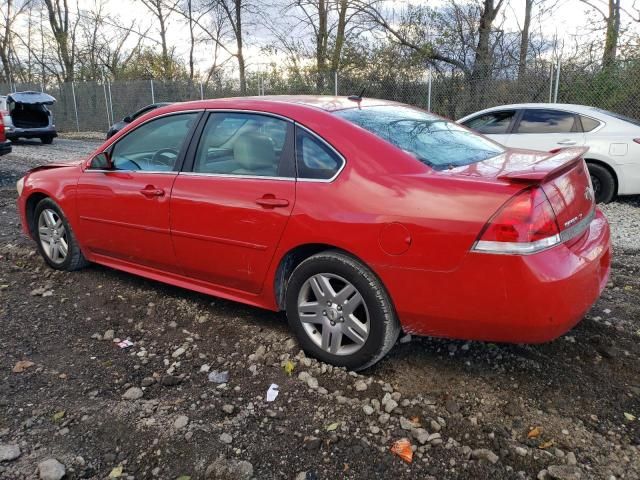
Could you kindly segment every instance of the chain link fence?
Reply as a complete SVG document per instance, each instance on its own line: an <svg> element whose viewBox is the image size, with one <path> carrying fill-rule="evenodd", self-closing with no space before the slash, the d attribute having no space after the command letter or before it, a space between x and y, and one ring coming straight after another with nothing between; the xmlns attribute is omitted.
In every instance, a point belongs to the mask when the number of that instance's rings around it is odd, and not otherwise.
<svg viewBox="0 0 640 480"><path fill-rule="evenodd" d="M316 94L335 95L359 94L364 88L366 97L393 100L418 106L450 118L456 119L480 109L509 103L544 102L573 103L599 107L635 118L640 118L640 67L637 63L632 65L623 65L611 71L588 71L578 67L550 65L516 78L503 77L472 80L461 74L448 74L426 71L422 73L397 71L391 75L332 73L320 76L309 75L303 78L286 78L273 74L253 74L248 78L246 95ZM0 84L0 93L30 90L43 91L57 98L57 103L51 107L58 131L99 132L106 131L110 125L146 105L157 102L172 102L242 96L238 86L233 84L218 85L181 81L134 80L109 82L77 82L43 86L35 84Z"/></svg>

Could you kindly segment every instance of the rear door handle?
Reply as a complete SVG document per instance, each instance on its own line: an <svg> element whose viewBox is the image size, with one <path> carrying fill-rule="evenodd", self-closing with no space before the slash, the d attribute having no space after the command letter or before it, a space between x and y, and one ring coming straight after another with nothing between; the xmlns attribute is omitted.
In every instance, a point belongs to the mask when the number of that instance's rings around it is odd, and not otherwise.
<svg viewBox="0 0 640 480"><path fill-rule="evenodd" d="M266 197L266 196L256 200L256 203L266 208L286 207L289 205L289 201L285 199L276 198L272 197Z"/></svg>
<svg viewBox="0 0 640 480"><path fill-rule="evenodd" d="M140 189L140 193L142 193L145 197L150 198L163 196L166 192L162 189L156 188L152 186L148 186L141 190Z"/></svg>
<svg viewBox="0 0 640 480"><path fill-rule="evenodd" d="M572 140L562 140L558 142L557 143L557 144L562 145L575 145L576 143L576 141Z"/></svg>

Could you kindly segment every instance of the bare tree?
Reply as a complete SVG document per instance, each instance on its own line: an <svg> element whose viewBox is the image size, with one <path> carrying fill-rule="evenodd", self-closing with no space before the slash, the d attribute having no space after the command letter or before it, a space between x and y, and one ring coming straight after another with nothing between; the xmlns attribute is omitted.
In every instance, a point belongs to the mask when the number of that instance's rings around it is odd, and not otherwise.
<svg viewBox="0 0 640 480"><path fill-rule="evenodd" d="M29 5L31 0L27 0L14 5L13 0L7 0L0 13L0 60L2 63L2 72L5 81L10 82L13 77L11 67L11 60L13 45L13 27L16 20L25 10Z"/></svg>
<svg viewBox="0 0 640 480"><path fill-rule="evenodd" d="M602 55L602 65L604 69L608 69L614 65L616 61L621 22L621 16L622 12L620 0L580 0L600 15L606 26L604 47Z"/></svg>
<svg viewBox="0 0 640 480"><path fill-rule="evenodd" d="M178 2L168 2L164 0L139 0L152 14L158 22L158 30L160 38L162 64L163 68L163 76L166 78L171 78L173 74L171 70L173 52L169 51L167 36L167 32L169 21L169 17L174 10Z"/></svg>
<svg viewBox="0 0 640 480"><path fill-rule="evenodd" d="M70 10L67 0L49 0L44 0L49 19L49 22L56 44L64 81L73 81L75 74L76 48L76 33L77 21L70 20Z"/></svg>

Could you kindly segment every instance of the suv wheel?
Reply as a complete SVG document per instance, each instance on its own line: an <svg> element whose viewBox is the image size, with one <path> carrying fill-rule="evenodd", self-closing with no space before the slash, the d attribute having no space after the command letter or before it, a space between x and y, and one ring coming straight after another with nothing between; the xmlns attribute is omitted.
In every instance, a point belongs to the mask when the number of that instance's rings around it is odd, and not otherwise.
<svg viewBox="0 0 640 480"><path fill-rule="evenodd" d="M45 144L52 144L53 142L53 136L42 136L44 137L40 137L42 143Z"/></svg>

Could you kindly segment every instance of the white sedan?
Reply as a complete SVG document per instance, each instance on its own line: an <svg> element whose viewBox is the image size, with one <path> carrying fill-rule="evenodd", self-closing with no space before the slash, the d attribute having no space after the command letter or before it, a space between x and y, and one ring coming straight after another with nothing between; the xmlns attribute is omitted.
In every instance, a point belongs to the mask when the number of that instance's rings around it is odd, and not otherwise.
<svg viewBox="0 0 640 480"><path fill-rule="evenodd" d="M585 156L589 169L597 201L607 203L617 195L640 194L640 121L611 112L592 107L568 104L555 104L531 103L506 105L486 109L461 118L458 122L510 148L516 148L551 151L570 146L585 146L590 148Z"/></svg>

